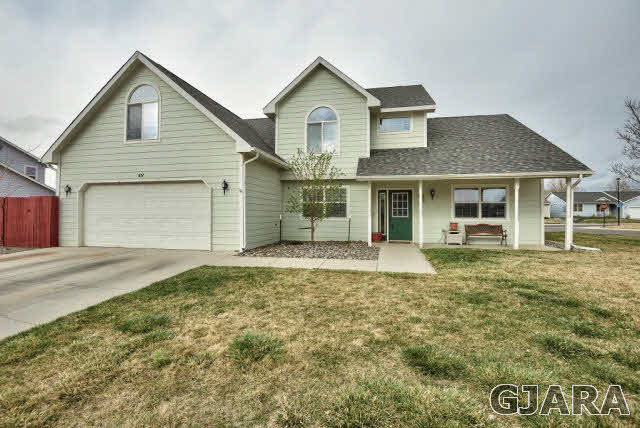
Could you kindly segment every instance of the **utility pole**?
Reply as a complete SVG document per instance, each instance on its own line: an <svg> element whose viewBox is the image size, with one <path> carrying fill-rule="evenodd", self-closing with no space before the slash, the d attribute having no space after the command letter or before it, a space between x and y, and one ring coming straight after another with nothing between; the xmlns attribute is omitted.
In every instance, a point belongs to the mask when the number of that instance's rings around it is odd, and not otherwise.
<svg viewBox="0 0 640 428"><path fill-rule="evenodd" d="M620 209L621 211L620 202L620 177L618 177L616 178L617 186L617 220L618 228L620 225Z"/></svg>

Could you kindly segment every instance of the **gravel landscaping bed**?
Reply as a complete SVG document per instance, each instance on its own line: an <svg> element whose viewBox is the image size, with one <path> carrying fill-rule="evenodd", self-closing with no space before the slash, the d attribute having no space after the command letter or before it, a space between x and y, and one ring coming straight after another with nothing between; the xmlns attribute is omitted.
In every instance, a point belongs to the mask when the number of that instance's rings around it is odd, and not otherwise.
<svg viewBox="0 0 640 428"><path fill-rule="evenodd" d="M379 247L369 247L367 243L360 241L347 243L342 241L322 241L313 243L309 242L291 241L284 241L248 250L238 254L242 256L269 257L308 258L343 259L366 260L378 260Z"/></svg>

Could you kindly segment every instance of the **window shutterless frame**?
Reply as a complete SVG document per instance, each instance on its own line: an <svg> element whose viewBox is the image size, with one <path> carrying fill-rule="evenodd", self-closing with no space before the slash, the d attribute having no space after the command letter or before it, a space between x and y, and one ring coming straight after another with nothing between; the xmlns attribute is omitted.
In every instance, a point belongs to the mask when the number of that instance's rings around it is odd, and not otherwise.
<svg viewBox="0 0 640 428"><path fill-rule="evenodd" d="M344 190L346 195L345 201L346 207L346 216L330 217L326 217L325 220L340 220L347 219L351 216L350 207L350 185L344 185L339 188ZM326 197L326 193L323 189L322 201L321 204L325 205L325 210L327 205L336 201L327 201ZM300 214L298 214L300 218L304 218L304 216L301 212ZM304 198L303 203L304 205Z"/></svg>
<svg viewBox="0 0 640 428"><path fill-rule="evenodd" d="M138 144L152 142L160 142L161 118L161 113L162 103L161 94L158 88L153 84L149 82L141 82L133 86L132 86L126 96L124 104L124 144ZM129 102L132 95L136 90L143 86L149 86L155 90L157 97L157 130L156 137L151 139L143 139L144 116L141 120L141 139L128 139L128 130L129 108L130 105L137 105L150 104L154 102L142 103L131 103ZM140 114L143 114L142 110Z"/></svg>
<svg viewBox="0 0 640 428"><path fill-rule="evenodd" d="M510 185L498 183L494 184L483 184L461 185L452 185L451 190L451 219L463 222L465 221L482 220L490 222L493 221L497 221L501 222L510 220L510 216L509 212L510 206ZM456 217L455 210L456 203L455 196L455 189L472 189L478 191L478 201L458 201L458 203L473 203L478 205L478 215L474 217ZM482 207L483 203L492 204L500 204L504 203L505 208L504 209L505 214L504 217L482 217ZM484 202L482 193L483 189L505 189L505 202Z"/></svg>
<svg viewBox="0 0 640 428"><path fill-rule="evenodd" d="M322 153L320 152L310 152L308 145L309 144L308 137L308 129L309 125L313 124L336 123L336 131L337 135L336 146L335 150L332 152L336 155L340 154L341 143L340 126L340 116L337 110L333 106L326 104L315 105L315 106L309 110L305 116L304 129L304 149L305 153ZM309 116L316 110L323 107L332 110L336 117L336 121L309 121ZM324 131L325 130L321 129L321 134L322 140L324 137ZM325 125L320 125L323 127Z"/></svg>
<svg viewBox="0 0 640 428"><path fill-rule="evenodd" d="M413 129L413 119L412 114L405 114L403 115L382 115L378 117L377 126L378 134L390 134L407 133L411 133ZM394 130L382 130L382 122L385 120L392 120L394 119L407 119L408 125L408 129Z"/></svg>

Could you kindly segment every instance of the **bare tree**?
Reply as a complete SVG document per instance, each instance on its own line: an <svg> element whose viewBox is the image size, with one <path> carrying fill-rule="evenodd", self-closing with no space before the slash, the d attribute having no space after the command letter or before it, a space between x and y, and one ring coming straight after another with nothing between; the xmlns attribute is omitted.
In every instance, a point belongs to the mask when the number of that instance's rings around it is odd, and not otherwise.
<svg viewBox="0 0 640 428"><path fill-rule="evenodd" d="M325 218L340 214L347 214L340 211L346 209L346 190L340 184L338 179L342 174L340 170L331 164L333 153L308 154L298 150L297 154L289 160L290 170L296 181L290 188L290 192L286 206L287 212L300 214L309 221L312 242L314 242L316 228Z"/></svg>
<svg viewBox="0 0 640 428"><path fill-rule="evenodd" d="M633 184L629 179L625 177L621 177L619 184L619 190L622 191L628 191L635 190L635 186ZM618 184L616 178L612 178L607 188L606 189L610 191L616 191L617 189Z"/></svg>
<svg viewBox="0 0 640 428"><path fill-rule="evenodd" d="M566 184L566 180L564 179L552 179L548 181L547 182L545 186L546 190L553 192L566 192L567 185ZM577 191L581 191L582 190L580 185L579 185L573 190Z"/></svg>
<svg viewBox="0 0 640 428"><path fill-rule="evenodd" d="M622 178L625 178L637 184L640 184L640 100L635 100L628 97L625 101L625 106L627 117L623 128L617 130L617 137L623 144L623 155L627 160L612 163L610 168L613 173Z"/></svg>

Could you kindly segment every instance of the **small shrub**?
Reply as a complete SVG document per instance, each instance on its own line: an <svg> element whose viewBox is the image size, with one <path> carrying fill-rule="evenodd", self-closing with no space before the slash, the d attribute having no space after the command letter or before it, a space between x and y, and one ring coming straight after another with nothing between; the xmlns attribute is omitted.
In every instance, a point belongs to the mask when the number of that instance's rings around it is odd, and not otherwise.
<svg viewBox="0 0 640 428"><path fill-rule="evenodd" d="M549 352L559 357L567 359L573 359L583 357L596 357L597 355L594 351L575 341L568 338L550 334L539 335L537 340Z"/></svg>
<svg viewBox="0 0 640 428"><path fill-rule="evenodd" d="M423 374L441 378L455 378L461 375L466 369L465 364L451 354L438 350L432 345L427 344L425 345L408 347L403 352L403 357L410 366L418 368Z"/></svg>
<svg viewBox="0 0 640 428"><path fill-rule="evenodd" d="M136 334L147 333L158 327L167 326L170 322L170 318L166 315L143 315L130 319L126 320L120 323L116 324L115 329L122 332Z"/></svg>
<svg viewBox="0 0 640 428"><path fill-rule="evenodd" d="M229 346L229 357L240 364L245 364L258 362L270 355L274 357L282 353L283 342L276 338L260 333L248 332L243 335L236 337Z"/></svg>

